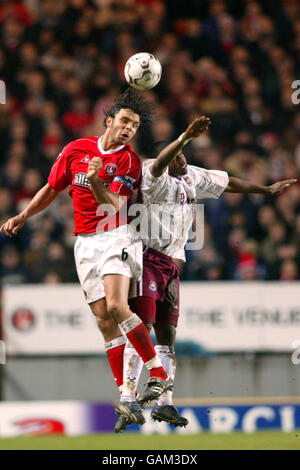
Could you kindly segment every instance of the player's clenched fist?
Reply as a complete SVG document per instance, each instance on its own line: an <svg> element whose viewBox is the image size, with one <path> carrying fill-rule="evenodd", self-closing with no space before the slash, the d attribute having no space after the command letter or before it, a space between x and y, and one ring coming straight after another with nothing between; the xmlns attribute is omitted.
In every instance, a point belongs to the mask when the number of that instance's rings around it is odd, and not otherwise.
<svg viewBox="0 0 300 470"><path fill-rule="evenodd" d="M100 157L94 157L90 162L88 166L88 170L86 175L88 179L92 178L96 176L97 176L103 165L102 160Z"/></svg>

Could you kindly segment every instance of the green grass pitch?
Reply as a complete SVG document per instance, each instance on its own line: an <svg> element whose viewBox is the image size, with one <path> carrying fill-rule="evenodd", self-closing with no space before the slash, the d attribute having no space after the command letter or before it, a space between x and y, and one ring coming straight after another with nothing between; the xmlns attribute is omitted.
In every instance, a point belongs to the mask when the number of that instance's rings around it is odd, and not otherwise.
<svg viewBox="0 0 300 470"><path fill-rule="evenodd" d="M118 435L108 433L77 436L52 436L34 437L0 438L0 450L300 450L300 431L294 431L289 433L274 431L265 432L261 431L253 434L246 434L237 432L228 434L219 434L205 433L182 435L176 435L172 434L166 435L145 435L130 433Z"/></svg>

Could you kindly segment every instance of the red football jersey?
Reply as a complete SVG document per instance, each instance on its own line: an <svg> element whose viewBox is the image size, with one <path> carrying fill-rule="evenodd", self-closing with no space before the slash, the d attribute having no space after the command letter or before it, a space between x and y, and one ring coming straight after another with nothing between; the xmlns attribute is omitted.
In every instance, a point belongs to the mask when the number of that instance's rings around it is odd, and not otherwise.
<svg viewBox="0 0 300 470"><path fill-rule="evenodd" d="M96 156L100 156L103 162L103 165L98 175L101 180L111 191L119 194L127 198L127 208L130 204L129 201L133 192L137 187L140 179L141 165L139 158L128 144L122 145L116 149L104 151L101 144L101 137L91 136L93 137L82 138L71 142L64 148L53 165L48 180L49 185L56 191L60 191L70 185L69 193L73 200L73 209L75 225L74 235L81 233L91 233L108 228L100 222L105 218L106 213L103 213L92 191L90 183L86 177L89 162ZM121 222L118 216L113 218L113 223L109 222L109 228L116 227L127 222L127 218Z"/></svg>

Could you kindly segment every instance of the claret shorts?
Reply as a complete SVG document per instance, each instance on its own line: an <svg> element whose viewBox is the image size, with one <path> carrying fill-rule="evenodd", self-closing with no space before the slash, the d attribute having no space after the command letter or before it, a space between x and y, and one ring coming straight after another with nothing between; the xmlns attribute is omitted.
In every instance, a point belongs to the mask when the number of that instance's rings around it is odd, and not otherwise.
<svg viewBox="0 0 300 470"><path fill-rule="evenodd" d="M150 248L146 248L143 257L143 270L142 279L137 282L133 282L129 297L129 305L133 310L137 303L133 300L142 297L145 304L148 298L155 299L154 309L146 308L142 308L140 312L136 312L144 322L153 324L161 321L165 321L173 324L177 326L179 314L179 268L169 256Z"/></svg>

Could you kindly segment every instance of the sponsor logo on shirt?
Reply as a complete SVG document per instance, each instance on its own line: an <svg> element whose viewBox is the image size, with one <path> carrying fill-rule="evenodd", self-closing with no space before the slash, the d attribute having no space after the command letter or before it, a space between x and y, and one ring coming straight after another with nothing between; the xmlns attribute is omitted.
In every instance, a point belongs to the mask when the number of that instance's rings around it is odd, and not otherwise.
<svg viewBox="0 0 300 470"><path fill-rule="evenodd" d="M184 205L186 201L185 197L185 193L181 192L180 195L180 199L179 201L180 205Z"/></svg>
<svg viewBox="0 0 300 470"><path fill-rule="evenodd" d="M156 291L157 289L157 285L155 281L150 281L149 285L149 289L152 291Z"/></svg>
<svg viewBox="0 0 300 470"><path fill-rule="evenodd" d="M82 173L79 173L75 174L74 180L74 184L78 186L85 187L91 189L91 185L86 176L86 174L81 172Z"/></svg>
<svg viewBox="0 0 300 470"><path fill-rule="evenodd" d="M90 162L90 158L89 154L84 155L86 156L80 161L84 163L89 163Z"/></svg>
<svg viewBox="0 0 300 470"><path fill-rule="evenodd" d="M105 166L105 170L108 175L114 175L116 173L117 169L117 168L116 164L112 163L110 163Z"/></svg>

